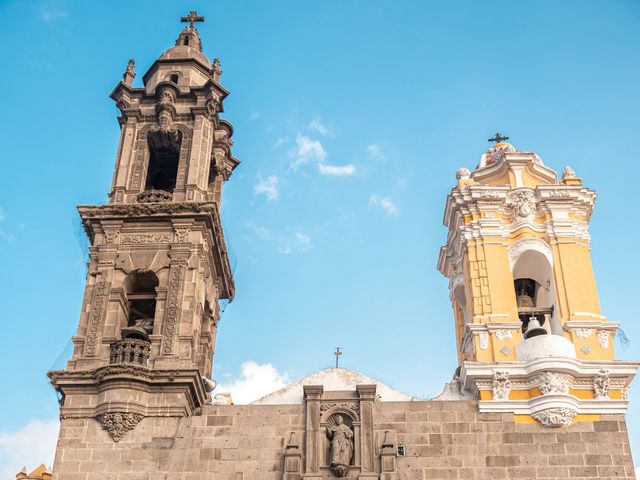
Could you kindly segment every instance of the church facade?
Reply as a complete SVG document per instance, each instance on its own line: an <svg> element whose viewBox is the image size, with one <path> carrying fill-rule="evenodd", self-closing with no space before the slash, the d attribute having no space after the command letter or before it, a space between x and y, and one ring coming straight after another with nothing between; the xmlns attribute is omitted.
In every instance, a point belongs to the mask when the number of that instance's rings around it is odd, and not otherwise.
<svg viewBox="0 0 640 480"><path fill-rule="evenodd" d="M135 65L132 59L111 96L120 112L121 135L108 204L77 207L91 243L86 288L73 353L65 368L48 373L59 398L61 424L53 472L54 480L322 480L333 478L396 480L450 479L635 478L625 420L628 388L640 363L616 360L612 338L619 324L602 316L590 259L588 227L596 196L569 167L559 176L534 153L520 151L498 135L473 172L461 167L445 205L444 224L449 230L437 267L448 278L460 367L440 396L430 400L411 398L359 373L337 368L319 372L248 405L236 405L221 395L213 397L212 365L220 300L233 300L235 288L220 218L221 190L239 162L232 154L233 126L220 116L228 91L222 86L220 61L210 61L203 53L196 22L205 20L192 11L174 46L163 53L143 76L143 87L134 87Z"/></svg>

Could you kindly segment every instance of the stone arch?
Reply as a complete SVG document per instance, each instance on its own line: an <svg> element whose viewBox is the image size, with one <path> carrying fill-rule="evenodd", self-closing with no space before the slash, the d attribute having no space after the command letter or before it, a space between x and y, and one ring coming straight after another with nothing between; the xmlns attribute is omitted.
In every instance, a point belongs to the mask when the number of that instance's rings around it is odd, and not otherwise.
<svg viewBox="0 0 640 480"><path fill-rule="evenodd" d="M137 133L135 149L136 153L129 184L129 188L140 193L144 188L143 182L146 178L149 160L148 134L155 124L147 124ZM185 188L187 167L191 148L191 130L187 125L175 123L175 128L180 131L182 135L177 172L175 190L184 190Z"/></svg>

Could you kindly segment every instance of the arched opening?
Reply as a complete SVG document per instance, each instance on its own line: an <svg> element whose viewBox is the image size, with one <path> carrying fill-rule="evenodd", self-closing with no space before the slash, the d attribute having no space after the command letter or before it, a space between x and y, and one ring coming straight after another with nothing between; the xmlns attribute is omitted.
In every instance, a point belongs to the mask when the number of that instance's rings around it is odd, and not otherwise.
<svg viewBox="0 0 640 480"><path fill-rule="evenodd" d="M186 36L184 38L184 44L185 46L189 46L189 38L190 37Z"/></svg>
<svg viewBox="0 0 640 480"><path fill-rule="evenodd" d="M178 83L179 78L178 74L171 74L170 77L170 81L175 84L177 85Z"/></svg>
<svg viewBox="0 0 640 480"><path fill-rule="evenodd" d="M123 338L131 338L143 340L148 340L149 335L152 334L156 307L156 288L159 284L157 276L151 271L136 271L130 273L125 281L125 288L127 303L127 327L122 330L122 334Z"/></svg>
<svg viewBox="0 0 640 480"><path fill-rule="evenodd" d="M526 250L518 256L513 266L514 287L519 318L522 323L522 333L526 332L529 323L532 318L536 318L542 327L547 333L562 334L560 325L555 310L555 292L552 269L549 259L542 253L536 250Z"/></svg>
<svg viewBox="0 0 640 480"><path fill-rule="evenodd" d="M172 192L176 186L181 143L182 143L182 133L178 130L171 126L171 120L169 112L162 112L160 115L160 129L155 132L150 132L148 136L149 154L149 161L145 186L145 190L162 190L168 192Z"/></svg>

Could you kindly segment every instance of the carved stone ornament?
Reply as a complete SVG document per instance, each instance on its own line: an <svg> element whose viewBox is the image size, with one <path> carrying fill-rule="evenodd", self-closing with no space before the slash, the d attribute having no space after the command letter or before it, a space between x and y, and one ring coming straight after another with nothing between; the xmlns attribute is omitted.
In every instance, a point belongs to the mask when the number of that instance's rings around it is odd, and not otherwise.
<svg viewBox="0 0 640 480"><path fill-rule="evenodd" d="M608 349L609 347L609 332L606 330L599 330L598 333L598 341L600 345L603 349Z"/></svg>
<svg viewBox="0 0 640 480"><path fill-rule="evenodd" d="M177 242L182 243L184 243L188 241L190 236L191 230L186 228L184 229L176 229L176 238Z"/></svg>
<svg viewBox="0 0 640 480"><path fill-rule="evenodd" d="M162 190L150 189L145 191L138 194L136 198L138 202L143 203L152 203L167 202L172 201L173 197L172 193Z"/></svg>
<svg viewBox="0 0 640 480"><path fill-rule="evenodd" d="M123 234L121 240L121 244L134 244L157 243L167 243L171 242L171 234L158 234L142 233L140 234Z"/></svg>
<svg viewBox="0 0 640 480"><path fill-rule="evenodd" d="M602 400L609 399L610 382L609 377L609 371L602 369L598 373L594 379L594 382L593 386L594 394L596 400Z"/></svg>
<svg viewBox="0 0 640 480"><path fill-rule="evenodd" d="M502 329L500 330L496 330L495 335L498 340L503 340L506 338L513 338L512 331L513 330L506 329Z"/></svg>
<svg viewBox="0 0 640 480"><path fill-rule="evenodd" d="M103 429L107 431L115 442L117 442L123 438L127 433L135 428L135 427L144 417L143 415L136 413L111 412L95 416L96 420L100 423Z"/></svg>
<svg viewBox="0 0 640 480"><path fill-rule="evenodd" d="M175 267L172 272L169 290L168 301L168 305L165 322L164 343L164 353L168 354L172 354L174 351L175 338L179 312L179 307L180 293L183 273L181 267Z"/></svg>
<svg viewBox="0 0 640 480"><path fill-rule="evenodd" d="M500 351L504 356L508 356L511 352L511 348L508 346L503 346L500 350Z"/></svg>
<svg viewBox="0 0 640 480"><path fill-rule="evenodd" d="M492 387L493 400L508 400L509 395L511 388L511 383L509 379L509 374L505 371L496 370L493 374Z"/></svg>
<svg viewBox="0 0 640 480"><path fill-rule="evenodd" d="M342 409L350 411L356 413L354 414L359 414L360 409L358 402L334 402L332 403L322 403L320 410L321 414L329 410L334 409Z"/></svg>
<svg viewBox="0 0 640 480"><path fill-rule="evenodd" d="M469 169L462 167L463 168L459 168L456 172L456 178L457 180L466 179L470 178L470 173Z"/></svg>
<svg viewBox="0 0 640 480"><path fill-rule="evenodd" d="M480 349L485 350L488 348L489 340L489 336L488 332L481 332L478 334L479 340L479 345Z"/></svg>
<svg viewBox="0 0 640 480"><path fill-rule="evenodd" d="M577 328L576 330L575 328L576 335L580 338L586 339L592 336L595 330L590 328Z"/></svg>
<svg viewBox="0 0 640 480"><path fill-rule="evenodd" d="M536 202L534 192L531 190L526 189L524 190L517 190L511 194L511 203L509 207L513 212L516 218L528 218L534 214L536 207Z"/></svg>
<svg viewBox="0 0 640 480"><path fill-rule="evenodd" d="M116 243L117 240L119 235L119 231L117 230L106 230L104 234L105 236L105 240L106 244L112 244Z"/></svg>
<svg viewBox="0 0 640 480"><path fill-rule="evenodd" d="M99 273L97 276L94 291L86 343L86 352L87 356L95 356L97 351L98 339L100 336L102 331L103 315L105 308L105 303L108 288L105 273Z"/></svg>
<svg viewBox="0 0 640 480"><path fill-rule="evenodd" d="M576 411L568 408L552 408L544 410L532 414L533 418L545 426L550 427L556 427L567 426L571 424L573 419L577 413Z"/></svg>
<svg viewBox="0 0 640 480"><path fill-rule="evenodd" d="M569 378L565 375L552 372L545 372L541 374L539 387L541 391L542 395L557 394L567 394L569 390L570 384Z"/></svg>
<svg viewBox="0 0 640 480"><path fill-rule="evenodd" d="M566 166L563 171L562 174L562 178L563 180L569 178L575 178L576 175L574 170L569 166Z"/></svg>
<svg viewBox="0 0 640 480"><path fill-rule="evenodd" d="M582 347L581 350L585 355L587 355L591 352L591 348L587 345L586 345Z"/></svg>

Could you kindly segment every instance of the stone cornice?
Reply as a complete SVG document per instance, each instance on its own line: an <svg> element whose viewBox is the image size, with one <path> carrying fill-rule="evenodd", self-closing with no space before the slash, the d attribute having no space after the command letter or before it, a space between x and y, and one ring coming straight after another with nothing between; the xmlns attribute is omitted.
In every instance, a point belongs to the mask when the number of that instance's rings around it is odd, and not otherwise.
<svg viewBox="0 0 640 480"><path fill-rule="evenodd" d="M217 203L213 202L164 202L162 203L108 204L97 206L77 206L78 210L82 219L84 228L93 246L96 229L100 229L103 221L123 220L142 220L147 221L151 218L161 220L174 220L178 218L192 218L197 221L204 221L213 238L211 252L214 266L220 283L221 291L220 298L234 299L235 287L230 265Z"/></svg>

